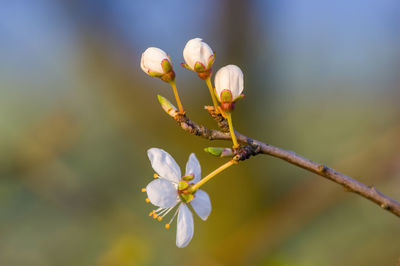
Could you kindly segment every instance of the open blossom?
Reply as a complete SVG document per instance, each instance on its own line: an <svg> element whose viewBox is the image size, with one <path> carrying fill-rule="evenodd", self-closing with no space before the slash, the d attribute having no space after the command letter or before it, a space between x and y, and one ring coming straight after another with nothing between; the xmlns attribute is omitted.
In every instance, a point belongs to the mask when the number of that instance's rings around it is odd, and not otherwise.
<svg viewBox="0 0 400 266"><path fill-rule="evenodd" d="M209 45L203 42L201 38L195 38L188 41L183 51L183 56L186 63L183 66L200 74L204 72L204 75L199 75L200 77L205 76L210 76L211 68L215 58L215 56L212 50Z"/></svg>
<svg viewBox="0 0 400 266"><path fill-rule="evenodd" d="M158 48L154 47L148 47L142 55L141 60L141 67L144 72L151 76L160 78L166 81L173 80L175 76L170 58L164 51Z"/></svg>
<svg viewBox="0 0 400 266"><path fill-rule="evenodd" d="M176 245L181 248L186 247L189 243L193 236L194 230L193 217L192 213L187 205L190 203L193 209L202 220L206 220L211 212L211 204L208 194L204 191L199 189L192 193L187 190L188 187L200 181L201 175L201 168L196 156L192 153L189 157L186 167L185 176L181 177L181 170L171 155L161 149L155 148L150 148L147 152L153 168L156 172L155 177L159 177L149 183L144 191L146 191L148 196L148 201L159 208L153 211L149 214L160 221L170 212L176 208L171 220L166 224L166 228L169 228L172 221L177 216L177 224Z"/></svg>

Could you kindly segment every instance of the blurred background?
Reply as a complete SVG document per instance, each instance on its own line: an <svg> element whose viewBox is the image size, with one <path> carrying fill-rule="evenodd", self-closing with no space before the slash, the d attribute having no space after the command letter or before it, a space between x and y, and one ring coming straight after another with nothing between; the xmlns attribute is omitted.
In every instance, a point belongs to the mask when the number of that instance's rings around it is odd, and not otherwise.
<svg viewBox="0 0 400 266"><path fill-rule="evenodd" d="M97 265L395 265L400 255L400 219L358 196L327 180L269 156L258 156L224 172L204 187L211 197L213 209L206 223L195 216L195 235L187 249L178 249L175 245L176 224L166 231L164 224L147 217L153 207L145 202L146 195L139 190L152 180L153 172L145 152L151 147L165 148L183 167L191 151L197 153L204 176L226 161L203 153L203 147L230 144L226 142L210 142L185 133L159 106L156 93L173 100L173 94L167 84L144 74L140 68L140 54L149 46L159 47L169 53L174 63L181 99L190 118L209 127L216 127L202 107L211 103L207 87L195 74L180 67L183 47L190 38L202 37L216 53L215 71L226 64L238 64L244 72L246 98L238 103L233 117L236 128L242 133L300 154L333 167L400 200L400 3L394 0L312 1L242 1L238 0L168 1L93 0L89 1L53 0L4 0L0 5L0 265Z"/></svg>

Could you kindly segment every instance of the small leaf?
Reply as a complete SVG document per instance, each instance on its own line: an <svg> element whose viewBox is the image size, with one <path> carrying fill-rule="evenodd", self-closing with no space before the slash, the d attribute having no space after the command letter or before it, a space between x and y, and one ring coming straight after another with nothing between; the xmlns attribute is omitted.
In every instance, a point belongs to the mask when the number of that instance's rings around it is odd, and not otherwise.
<svg viewBox="0 0 400 266"><path fill-rule="evenodd" d="M229 157L233 155L233 153L232 149L228 148L216 147L208 147L204 149L204 151L218 157Z"/></svg>
<svg viewBox="0 0 400 266"><path fill-rule="evenodd" d="M161 106L167 114L168 114L173 117L178 113L177 108L168 100L162 96L161 95L157 95L158 99L159 103L160 101Z"/></svg>
<svg viewBox="0 0 400 266"><path fill-rule="evenodd" d="M204 148L204 151L211 154L215 156L218 156L219 157L223 151L224 148L216 147L208 147Z"/></svg>

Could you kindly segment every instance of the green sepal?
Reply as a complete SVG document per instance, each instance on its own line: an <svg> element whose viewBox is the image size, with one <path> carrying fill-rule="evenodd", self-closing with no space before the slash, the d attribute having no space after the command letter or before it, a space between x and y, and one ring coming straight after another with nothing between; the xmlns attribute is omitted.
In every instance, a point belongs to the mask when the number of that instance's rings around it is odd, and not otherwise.
<svg viewBox="0 0 400 266"><path fill-rule="evenodd" d="M168 73L172 71L172 66L169 60L168 59L164 59L162 62L162 67L164 71L164 73Z"/></svg>
<svg viewBox="0 0 400 266"><path fill-rule="evenodd" d="M164 110L166 112L170 115L171 115L171 112L177 112L177 108L168 100L162 96L161 95L157 95L158 100L161 105L161 106Z"/></svg>
<svg viewBox="0 0 400 266"><path fill-rule="evenodd" d="M190 181L194 179L194 175L190 174L189 175L183 176L182 179L186 181Z"/></svg>
<svg viewBox="0 0 400 266"><path fill-rule="evenodd" d="M243 94L241 94L232 101L235 102L245 97L245 95Z"/></svg>
<svg viewBox="0 0 400 266"><path fill-rule="evenodd" d="M232 100L233 97L232 94L230 90L224 90L221 92L220 99L221 97L221 102L232 102L233 98Z"/></svg>
<svg viewBox="0 0 400 266"><path fill-rule="evenodd" d="M149 71L148 74L152 77L160 78L165 74L162 73Z"/></svg>
<svg viewBox="0 0 400 266"><path fill-rule="evenodd" d="M193 69L191 69L189 65L185 63L181 63L181 66L189 70L193 71Z"/></svg>
<svg viewBox="0 0 400 266"><path fill-rule="evenodd" d="M178 190L182 190L186 189L189 185L189 183L185 181L179 181L178 186Z"/></svg>
<svg viewBox="0 0 400 266"><path fill-rule="evenodd" d="M210 56L207 67L207 69L210 69L212 66L215 60L215 52L214 54Z"/></svg>
<svg viewBox="0 0 400 266"><path fill-rule="evenodd" d="M200 62L196 62L194 67L194 71L198 72L202 72L206 71L206 70L205 66L201 63Z"/></svg>
<svg viewBox="0 0 400 266"><path fill-rule="evenodd" d="M180 194L180 196L183 202L184 201L185 203L189 203L192 199L193 200L194 197L193 194Z"/></svg>
<svg viewBox="0 0 400 266"><path fill-rule="evenodd" d="M213 93L214 91L214 94L216 97L219 103L221 103L220 95L218 94L215 88L214 87Z"/></svg>

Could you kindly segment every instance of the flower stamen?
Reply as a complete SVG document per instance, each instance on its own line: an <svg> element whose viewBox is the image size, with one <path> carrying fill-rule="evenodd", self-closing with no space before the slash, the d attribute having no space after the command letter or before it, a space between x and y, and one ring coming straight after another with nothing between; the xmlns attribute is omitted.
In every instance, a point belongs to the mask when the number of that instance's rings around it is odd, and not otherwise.
<svg viewBox="0 0 400 266"><path fill-rule="evenodd" d="M146 203L149 203L151 201L149 200L151 199L147 198L145 199Z"/></svg>
<svg viewBox="0 0 400 266"><path fill-rule="evenodd" d="M154 173L153 176L154 179L158 178L160 176L156 173Z"/></svg>
<svg viewBox="0 0 400 266"><path fill-rule="evenodd" d="M157 214L159 216L163 214L166 214L164 213L170 209L171 208L160 208L155 211Z"/></svg>
<svg viewBox="0 0 400 266"><path fill-rule="evenodd" d="M142 187L141 192L146 192L146 188L143 188Z"/></svg>
<svg viewBox="0 0 400 266"><path fill-rule="evenodd" d="M170 225L173 221L178 213L179 209L179 207L178 207L175 212L172 218L171 219L165 226L166 229L169 229ZM175 206L169 209L172 210L172 208L176 207ZM176 206L178 206L177 204Z"/></svg>
<svg viewBox="0 0 400 266"><path fill-rule="evenodd" d="M176 206L172 206L174 207L171 207L167 209L164 209L167 211L163 213L161 217L163 218L164 217Z"/></svg>

